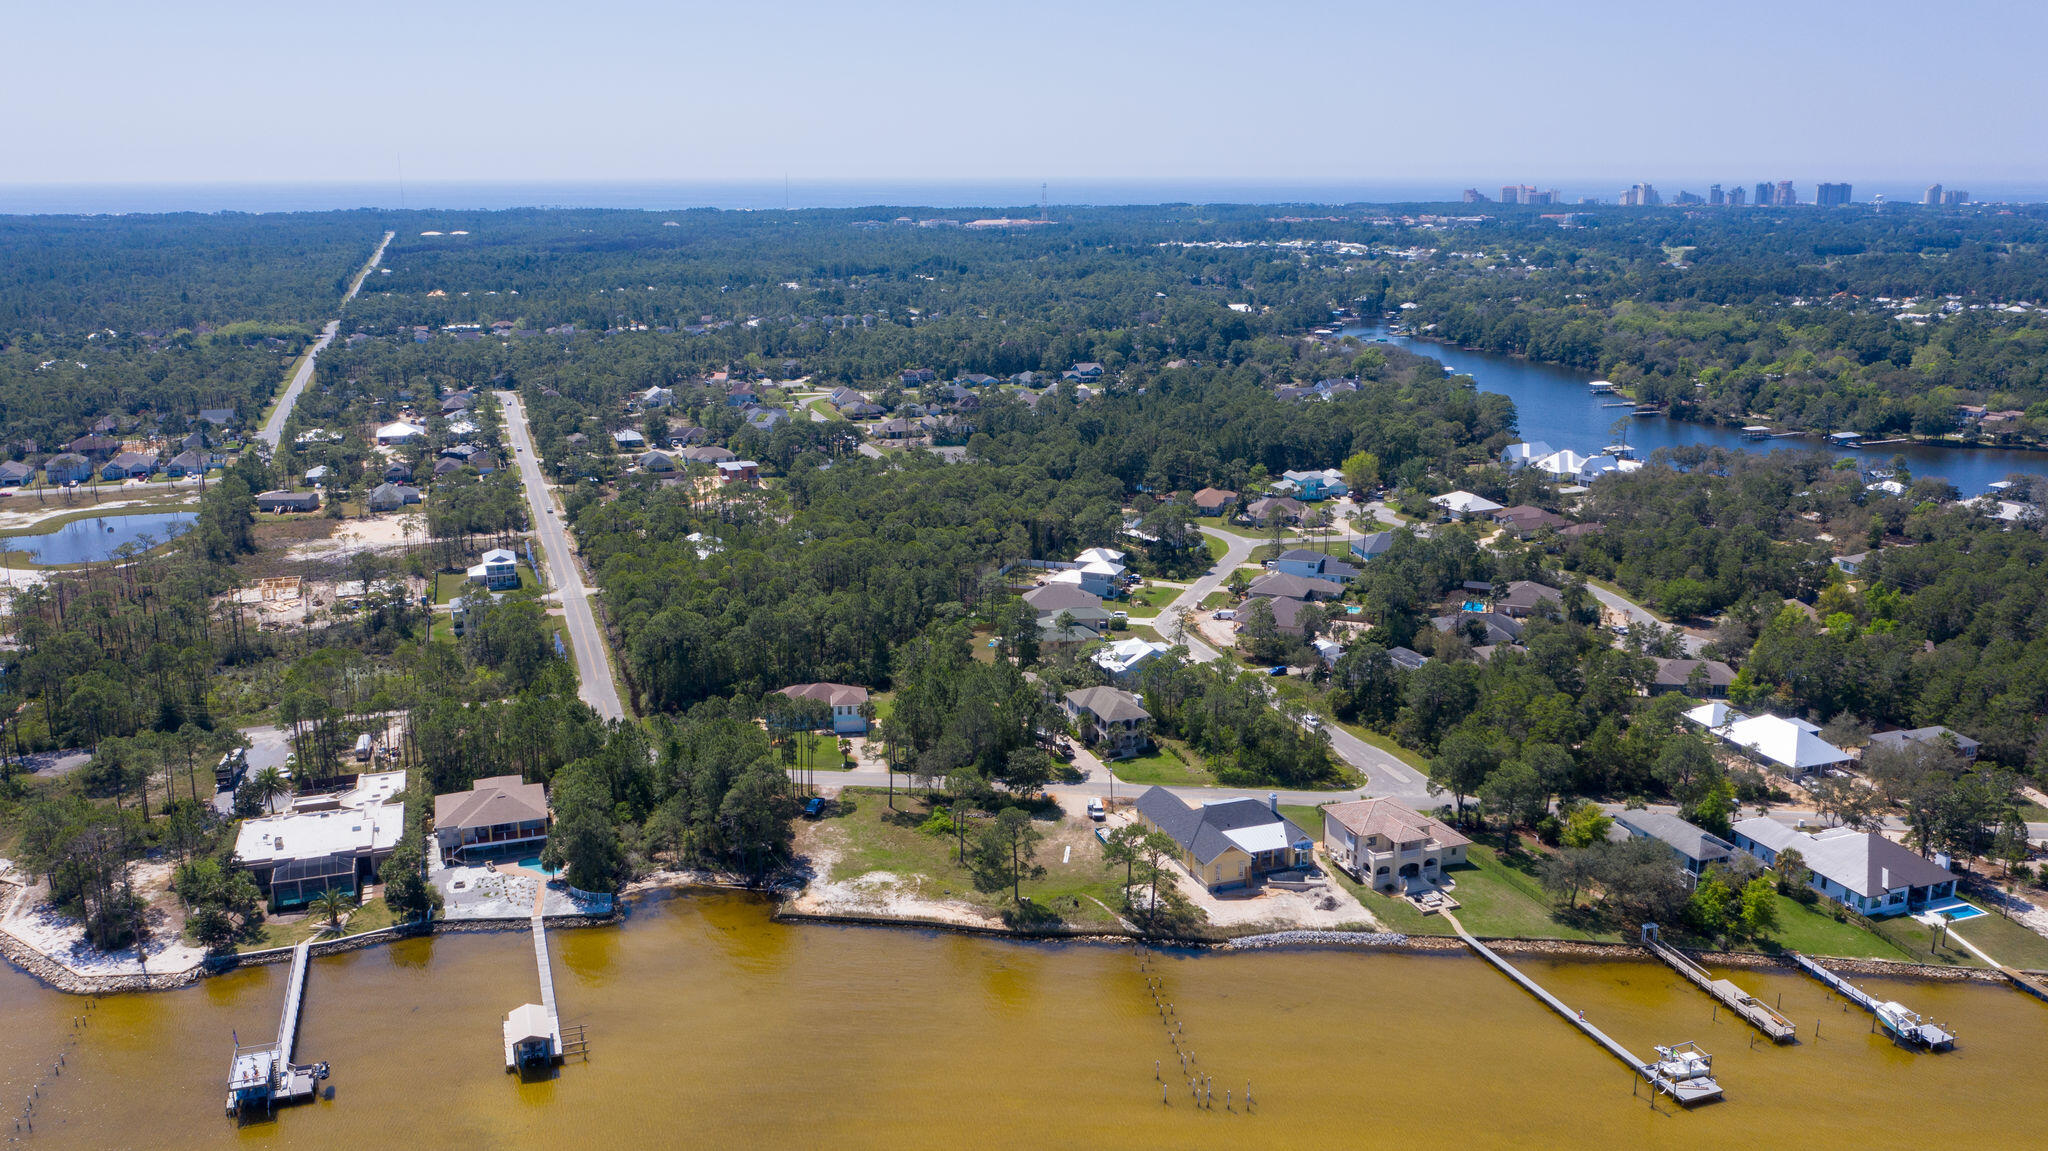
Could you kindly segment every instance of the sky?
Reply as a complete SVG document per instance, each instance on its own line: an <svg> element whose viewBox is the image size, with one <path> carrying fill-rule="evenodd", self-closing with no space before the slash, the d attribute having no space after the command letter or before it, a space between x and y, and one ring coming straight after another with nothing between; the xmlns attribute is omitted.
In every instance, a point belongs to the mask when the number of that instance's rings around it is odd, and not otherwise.
<svg viewBox="0 0 2048 1151"><path fill-rule="evenodd" d="M1646 179L1665 189L1778 180L2048 186L2048 74L2036 57L2048 34L2048 4L1987 0L1672 4L1464 0L1457 4L1259 0L1034 0L1028 3L589 0L581 4L352 1L324 6L217 0L72 0L9 5L10 59L0 74L0 105L12 109L0 185L522 183L868 181L1057 184L1171 181L1375 186L1565 184L1592 194Z"/></svg>

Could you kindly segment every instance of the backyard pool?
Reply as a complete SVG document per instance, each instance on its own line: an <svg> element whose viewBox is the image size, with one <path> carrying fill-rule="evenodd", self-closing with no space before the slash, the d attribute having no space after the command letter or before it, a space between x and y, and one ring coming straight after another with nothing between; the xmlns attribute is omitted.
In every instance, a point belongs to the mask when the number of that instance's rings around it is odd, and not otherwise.
<svg viewBox="0 0 2048 1151"><path fill-rule="evenodd" d="M1464 612L1473 613L1484 613L1487 609L1485 604L1481 602L1472 600L1463 601L1461 608Z"/></svg>
<svg viewBox="0 0 2048 1151"><path fill-rule="evenodd" d="M1951 923L1971 919L1987 914L1984 910L1959 899L1953 899L1946 903L1928 906L1927 911L1940 914Z"/></svg>
<svg viewBox="0 0 2048 1151"><path fill-rule="evenodd" d="M551 869L544 866L540 856L536 855L517 860L518 866L553 877L559 874L559 869Z"/></svg>

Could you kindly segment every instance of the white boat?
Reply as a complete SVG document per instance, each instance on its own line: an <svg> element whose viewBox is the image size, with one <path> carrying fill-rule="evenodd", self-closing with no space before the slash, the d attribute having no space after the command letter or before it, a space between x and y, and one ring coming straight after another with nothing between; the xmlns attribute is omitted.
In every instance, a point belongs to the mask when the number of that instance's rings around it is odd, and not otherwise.
<svg viewBox="0 0 2048 1151"><path fill-rule="evenodd" d="M1696 1044L1690 1041L1676 1045L1654 1047L1660 1058L1645 1070L1654 1087L1668 1093L1682 1104L1688 1105L1721 1097L1722 1089L1712 1075L1712 1056L1700 1050Z"/></svg>
<svg viewBox="0 0 2048 1151"><path fill-rule="evenodd" d="M1927 1022L1917 1013L1894 1001L1883 1001L1872 1008L1879 1021L1894 1038L1911 1046L1923 1047L1929 1050L1944 1050L1954 1046L1955 1037L1938 1026Z"/></svg>
<svg viewBox="0 0 2048 1151"><path fill-rule="evenodd" d="M1588 387L1591 392L1598 393L1609 393L1613 392L1615 387L1612 382L1605 380L1593 380L1588 383Z"/></svg>

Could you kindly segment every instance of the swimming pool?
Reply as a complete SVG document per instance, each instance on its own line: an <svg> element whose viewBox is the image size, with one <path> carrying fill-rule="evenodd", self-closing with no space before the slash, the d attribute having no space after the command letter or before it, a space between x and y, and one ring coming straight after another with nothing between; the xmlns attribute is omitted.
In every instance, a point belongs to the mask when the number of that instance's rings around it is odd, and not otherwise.
<svg viewBox="0 0 2048 1151"><path fill-rule="evenodd" d="M518 866L544 874L552 877L559 874L559 869L549 869L543 865L540 856L536 855L517 860Z"/></svg>
<svg viewBox="0 0 2048 1151"><path fill-rule="evenodd" d="M1485 604L1481 602L1472 600L1467 600L1461 605L1462 611L1470 613L1483 613L1487 610Z"/></svg>
<svg viewBox="0 0 2048 1151"><path fill-rule="evenodd" d="M1955 899L1943 904L1929 906L1926 911L1940 914L1951 923L1971 919L1987 914L1984 910L1961 900Z"/></svg>

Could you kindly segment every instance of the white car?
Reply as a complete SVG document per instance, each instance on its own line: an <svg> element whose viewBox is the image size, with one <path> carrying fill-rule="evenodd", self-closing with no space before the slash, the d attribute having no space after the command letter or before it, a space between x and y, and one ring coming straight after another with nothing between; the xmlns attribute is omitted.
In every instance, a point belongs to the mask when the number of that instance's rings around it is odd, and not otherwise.
<svg viewBox="0 0 2048 1151"><path fill-rule="evenodd" d="M1087 812L1090 819L1097 822L1103 822L1106 818L1106 811L1101 799L1091 799L1087 805Z"/></svg>

